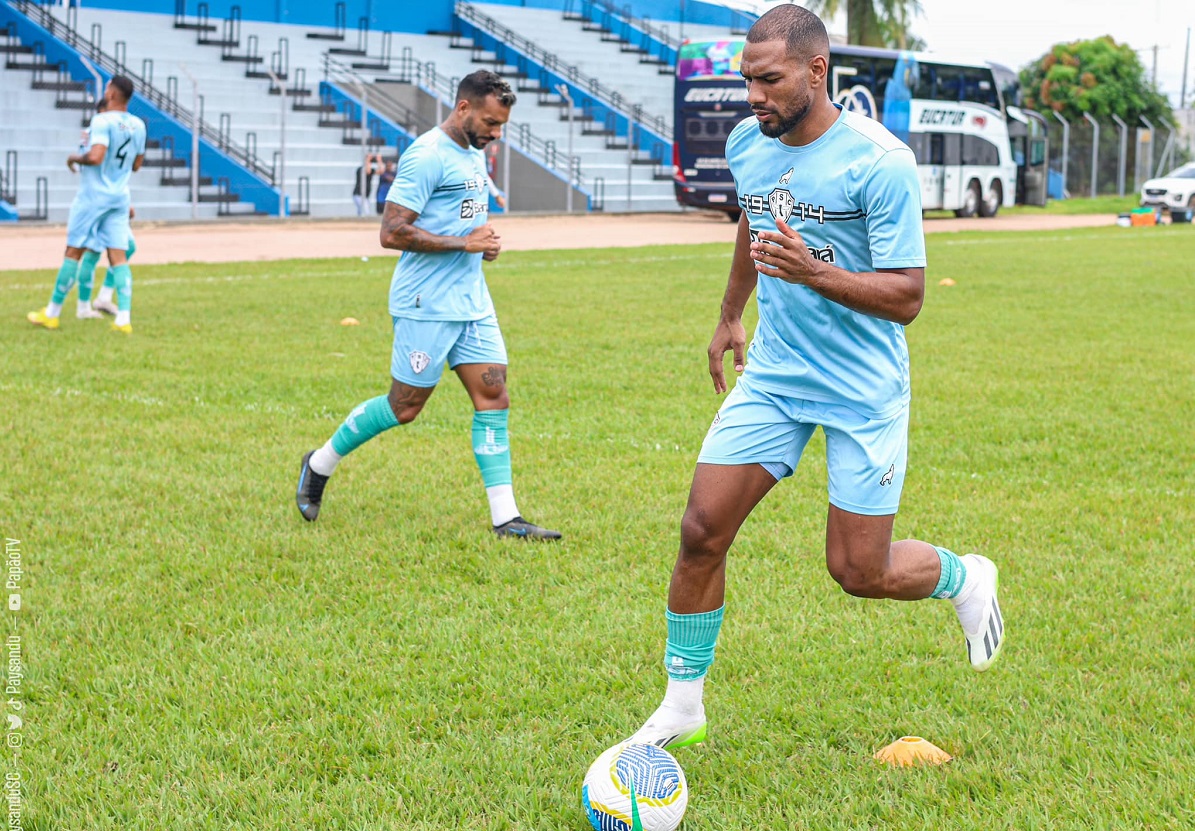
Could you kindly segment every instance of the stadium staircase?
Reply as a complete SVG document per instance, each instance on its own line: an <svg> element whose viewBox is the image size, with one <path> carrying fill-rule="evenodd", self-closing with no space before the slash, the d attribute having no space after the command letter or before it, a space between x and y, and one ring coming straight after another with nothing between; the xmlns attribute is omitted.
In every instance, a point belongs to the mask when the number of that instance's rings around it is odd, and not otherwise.
<svg viewBox="0 0 1195 831"><path fill-rule="evenodd" d="M65 221L80 180L65 167L65 156L77 149L95 106L96 91L110 72L93 75L92 69L106 61L86 43L63 40L64 32L39 8L24 9L19 5L0 3L0 53L5 63L0 78L0 102L6 116L0 126L0 148L4 148L4 169L0 179L0 220L34 220ZM183 135L176 122L147 100L135 100L134 112L146 120L149 133L144 171L130 180L133 203L147 219L182 219L191 217L188 161L173 154L176 139ZM238 205L239 197L230 191L226 177L221 181L201 180L199 218L256 210L253 204ZM80 50L96 61L88 68L79 60Z"/></svg>

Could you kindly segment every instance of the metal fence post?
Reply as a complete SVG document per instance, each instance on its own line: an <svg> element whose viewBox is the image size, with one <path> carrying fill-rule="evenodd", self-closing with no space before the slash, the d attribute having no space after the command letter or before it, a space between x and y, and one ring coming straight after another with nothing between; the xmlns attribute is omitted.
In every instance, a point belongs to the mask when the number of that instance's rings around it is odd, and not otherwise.
<svg viewBox="0 0 1195 831"><path fill-rule="evenodd" d="M192 139L191 143L190 186L191 216L193 220L198 219L199 185L200 122L199 99L199 87L197 79L190 73L185 64L180 63L179 67L192 83L192 120L191 125Z"/></svg>
<svg viewBox="0 0 1195 831"><path fill-rule="evenodd" d="M285 84L272 69L266 69L272 82L280 88L281 95L280 124L280 148L278 177L279 193L279 205L278 214L280 218L288 216L285 177L286 143L286 126L287 92Z"/></svg>
<svg viewBox="0 0 1195 831"><path fill-rule="evenodd" d="M1069 122L1056 111L1052 111L1054 116L1063 126L1061 175L1063 187L1063 197L1065 198L1068 187L1068 180L1067 176L1068 170L1069 152L1070 126Z"/></svg>
<svg viewBox="0 0 1195 831"><path fill-rule="evenodd" d="M1149 131L1149 157L1145 168L1146 179L1152 177L1154 149L1157 133L1155 126L1144 115L1140 115L1140 121L1146 125ZM1139 191L1141 184L1138 174L1141 169L1140 159L1138 159L1135 169L1134 189ZM1138 156L1140 153L1140 142L1138 139L1137 146Z"/></svg>
<svg viewBox="0 0 1195 831"><path fill-rule="evenodd" d="M562 96L568 109L568 137L566 161L567 169L566 178L566 212L571 213L573 209L572 161L574 150L574 124L573 101L566 84L559 84L556 88L557 92Z"/></svg>
<svg viewBox="0 0 1195 831"><path fill-rule="evenodd" d="M1127 124L1120 118L1116 115L1112 113L1111 118L1117 124L1119 136L1118 149L1117 184L1117 188L1118 196L1124 197L1125 193L1125 186L1127 155Z"/></svg>
<svg viewBox="0 0 1195 831"><path fill-rule="evenodd" d="M1092 163L1090 189L1090 196L1094 198L1097 194L1098 176L1098 164L1099 148L1100 126L1097 120L1093 118L1090 114L1085 112L1083 116L1093 127L1094 135L1092 147Z"/></svg>

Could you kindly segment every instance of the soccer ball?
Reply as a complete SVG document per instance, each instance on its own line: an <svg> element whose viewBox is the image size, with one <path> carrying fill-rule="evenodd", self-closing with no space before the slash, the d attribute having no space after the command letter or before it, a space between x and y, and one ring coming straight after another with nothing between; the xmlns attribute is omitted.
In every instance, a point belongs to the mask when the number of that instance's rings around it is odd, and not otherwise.
<svg viewBox="0 0 1195 831"><path fill-rule="evenodd" d="M622 743L605 751L591 765L585 777L582 789L582 804L594 831L676 831L686 810L689 794L684 773L676 760L668 751L653 745L637 743Z"/></svg>

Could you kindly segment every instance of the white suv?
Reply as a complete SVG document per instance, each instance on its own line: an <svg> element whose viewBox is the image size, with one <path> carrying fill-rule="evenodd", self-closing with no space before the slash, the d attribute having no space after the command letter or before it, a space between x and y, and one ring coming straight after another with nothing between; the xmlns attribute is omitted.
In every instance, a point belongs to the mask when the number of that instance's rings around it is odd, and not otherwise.
<svg viewBox="0 0 1195 831"><path fill-rule="evenodd" d="M1171 172L1167 176L1146 181L1142 187L1141 198L1141 206L1160 207L1168 209L1195 209L1195 161L1182 166Z"/></svg>

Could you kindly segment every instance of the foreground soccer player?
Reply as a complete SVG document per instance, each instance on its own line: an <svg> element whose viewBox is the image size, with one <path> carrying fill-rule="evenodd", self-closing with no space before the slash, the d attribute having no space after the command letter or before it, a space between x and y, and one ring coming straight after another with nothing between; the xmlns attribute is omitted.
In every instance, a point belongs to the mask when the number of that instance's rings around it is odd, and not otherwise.
<svg viewBox="0 0 1195 831"><path fill-rule="evenodd" d="M720 319L708 351L710 372L718 394L727 390L722 361L729 350L742 376L713 421L700 453L681 527L681 544L669 591L665 664L669 679L663 703L631 740L677 748L701 741L707 736L702 687L713 658L722 618L727 552L743 521L779 480L792 474L815 427L823 427L830 487L825 553L829 572L845 591L858 597L918 600L930 597L951 599L964 630L969 660L975 670L986 670L998 657L1005 635L997 599L997 570L992 561L914 540L892 541L892 529L905 476L910 392L908 357L903 328L918 315L923 301L925 256L918 177L913 152L877 122L835 106L827 95L829 40L821 20L800 6L784 5L767 12L750 28L740 65L755 117L740 123L727 139L726 154L743 211ZM758 290L759 323L744 365L743 309L754 289Z"/></svg>
<svg viewBox="0 0 1195 831"><path fill-rule="evenodd" d="M356 406L326 445L303 456L296 498L300 513L308 522L317 519L327 481L343 457L379 433L414 421L438 384L446 361L463 382L475 409L472 430L474 451L489 501L494 532L498 535L542 540L559 539L562 535L522 519L513 494L508 428L507 354L482 269L482 261L493 261L500 255L500 239L488 221L488 187L483 147L499 137L516 98L509 85L492 72L478 70L460 81L455 108L442 125L423 134L402 154L397 175L387 197L380 238L383 247L402 251L391 283L389 307L394 323L390 392Z"/></svg>
<svg viewBox="0 0 1195 831"><path fill-rule="evenodd" d="M127 334L132 332L131 319L132 278L125 254L129 246L130 175L141 168L144 159L146 132L144 121L126 111L135 90L130 79L119 75L113 77L105 89L103 108L91 121L86 152L68 156L67 164L73 173L78 165L82 167L82 179L69 215L67 247L47 308L27 314L29 322L48 329L57 329L63 301L76 281L82 257L88 246L107 250L119 306L111 328ZM88 304L80 309L80 317L92 317Z"/></svg>

